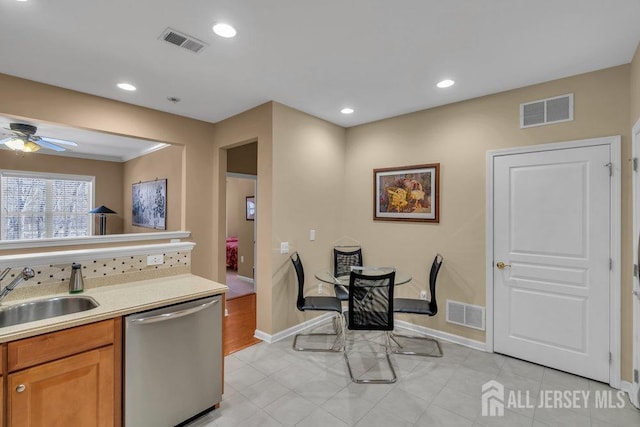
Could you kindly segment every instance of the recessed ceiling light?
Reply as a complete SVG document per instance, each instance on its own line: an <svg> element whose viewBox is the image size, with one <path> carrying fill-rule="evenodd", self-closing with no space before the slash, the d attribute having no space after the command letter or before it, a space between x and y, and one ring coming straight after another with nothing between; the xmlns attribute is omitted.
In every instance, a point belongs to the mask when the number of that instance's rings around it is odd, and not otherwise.
<svg viewBox="0 0 640 427"><path fill-rule="evenodd" d="M218 23L213 26L213 29L214 33L221 37L227 38L231 38L235 36L236 36L237 32L236 32L235 28L228 24L222 23Z"/></svg>
<svg viewBox="0 0 640 427"><path fill-rule="evenodd" d="M437 87L440 88L447 88L454 85L455 83L454 81L449 79L445 79L437 83Z"/></svg>
<svg viewBox="0 0 640 427"><path fill-rule="evenodd" d="M117 86L119 88L126 91L135 91L136 89L137 88L133 85L128 83L118 83Z"/></svg>
<svg viewBox="0 0 640 427"><path fill-rule="evenodd" d="M354 113L354 109L347 107L343 108L342 108L340 112L343 114L350 114Z"/></svg>

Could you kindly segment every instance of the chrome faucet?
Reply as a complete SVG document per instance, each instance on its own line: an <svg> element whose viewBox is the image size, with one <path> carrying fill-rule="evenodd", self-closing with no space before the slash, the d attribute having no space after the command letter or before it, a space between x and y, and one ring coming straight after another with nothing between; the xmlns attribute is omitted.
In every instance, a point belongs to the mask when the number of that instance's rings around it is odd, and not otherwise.
<svg viewBox="0 0 640 427"><path fill-rule="evenodd" d="M0 302L22 282L34 277L35 273L33 269L28 267L25 267L0 293ZM11 269L7 267L0 275L0 282L6 276Z"/></svg>

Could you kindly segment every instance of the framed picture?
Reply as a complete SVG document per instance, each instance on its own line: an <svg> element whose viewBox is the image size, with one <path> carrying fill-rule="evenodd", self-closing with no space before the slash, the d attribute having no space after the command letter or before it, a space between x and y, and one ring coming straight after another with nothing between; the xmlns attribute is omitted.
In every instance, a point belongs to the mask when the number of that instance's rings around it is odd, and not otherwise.
<svg viewBox="0 0 640 427"><path fill-rule="evenodd" d="M137 226L161 230L166 230L167 179L163 179L153 181L134 183L132 186L132 225Z"/></svg>
<svg viewBox="0 0 640 427"><path fill-rule="evenodd" d="M256 212L255 196L247 196L246 199L246 220L249 221L254 221Z"/></svg>
<svg viewBox="0 0 640 427"><path fill-rule="evenodd" d="M374 220L418 221L439 223L439 163L401 167L374 169Z"/></svg>

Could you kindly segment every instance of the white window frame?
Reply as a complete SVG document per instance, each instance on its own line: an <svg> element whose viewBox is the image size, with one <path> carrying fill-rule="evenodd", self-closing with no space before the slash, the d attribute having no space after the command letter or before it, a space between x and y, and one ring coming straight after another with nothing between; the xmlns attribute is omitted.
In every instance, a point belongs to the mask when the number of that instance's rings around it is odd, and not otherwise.
<svg viewBox="0 0 640 427"><path fill-rule="evenodd" d="M0 169L0 201L3 200L4 195L2 194L3 188L1 182L3 177L16 177L33 178L49 180L72 180L89 182L91 186L89 193L89 206L95 206L95 176L80 175L74 174L66 174L42 172ZM89 221L89 236L94 234L94 222L91 218ZM0 236L4 241L4 228L0 232ZM4 215L4 211L0 212L0 218Z"/></svg>

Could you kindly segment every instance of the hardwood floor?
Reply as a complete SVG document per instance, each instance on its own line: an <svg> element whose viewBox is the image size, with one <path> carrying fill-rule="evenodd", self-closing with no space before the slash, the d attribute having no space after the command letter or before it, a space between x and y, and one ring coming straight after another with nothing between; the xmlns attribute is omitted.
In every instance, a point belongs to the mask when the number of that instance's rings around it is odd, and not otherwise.
<svg viewBox="0 0 640 427"><path fill-rule="evenodd" d="M254 337L256 326L256 294L252 293L244 296L226 300L226 307L229 315L225 317L224 328L224 356L230 354L260 342L262 341Z"/></svg>

